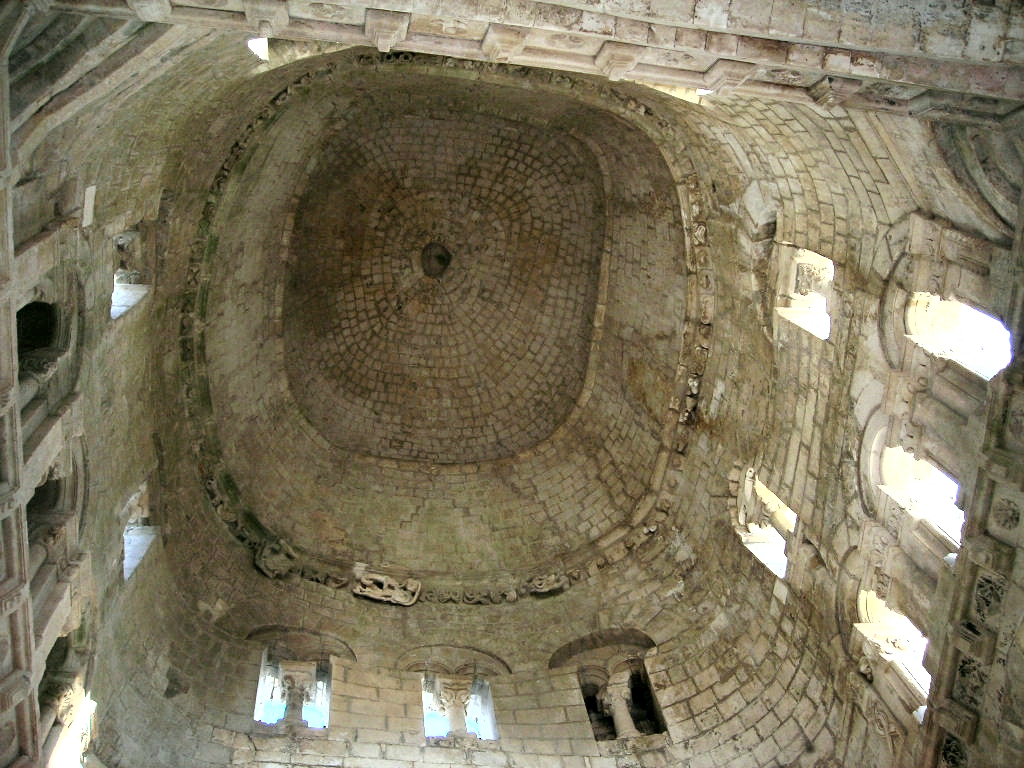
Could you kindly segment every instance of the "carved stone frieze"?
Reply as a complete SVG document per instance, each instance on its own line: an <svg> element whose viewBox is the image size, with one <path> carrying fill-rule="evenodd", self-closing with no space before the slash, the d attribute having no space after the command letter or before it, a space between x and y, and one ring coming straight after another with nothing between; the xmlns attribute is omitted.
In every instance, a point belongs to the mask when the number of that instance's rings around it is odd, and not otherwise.
<svg viewBox="0 0 1024 768"><path fill-rule="evenodd" d="M984 689L988 681L988 673L984 666L976 659L969 656L962 656L958 662L952 695L955 700L967 706L978 709Z"/></svg>
<svg viewBox="0 0 1024 768"><path fill-rule="evenodd" d="M963 742L951 734L947 734L941 744L939 756L939 768L967 768L969 764L967 751Z"/></svg>
<svg viewBox="0 0 1024 768"><path fill-rule="evenodd" d="M418 599L422 588L421 582L413 578L408 578L401 581L385 574L366 572L356 576L352 588L353 594L373 600L405 606L413 605Z"/></svg>
<svg viewBox="0 0 1024 768"><path fill-rule="evenodd" d="M980 573L977 579L972 599L972 605L975 615L983 621L987 621L991 618L1001 613L1002 603L1006 590L1006 582L1004 578L992 574Z"/></svg>
<svg viewBox="0 0 1024 768"><path fill-rule="evenodd" d="M991 519L997 527L1009 531L1015 530L1020 525L1021 517L1021 508L1017 501L1004 496L996 499L992 506L991 515Z"/></svg>

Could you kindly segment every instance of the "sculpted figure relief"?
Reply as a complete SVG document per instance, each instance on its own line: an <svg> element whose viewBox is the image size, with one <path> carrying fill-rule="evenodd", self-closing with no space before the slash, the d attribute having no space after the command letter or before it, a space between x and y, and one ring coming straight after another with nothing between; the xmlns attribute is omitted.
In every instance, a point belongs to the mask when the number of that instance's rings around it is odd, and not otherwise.
<svg viewBox="0 0 1024 768"><path fill-rule="evenodd" d="M421 582L413 578L409 578L401 582L385 574L365 573L356 577L352 587L353 594L375 600L405 606L409 606L415 603L419 597L421 589Z"/></svg>

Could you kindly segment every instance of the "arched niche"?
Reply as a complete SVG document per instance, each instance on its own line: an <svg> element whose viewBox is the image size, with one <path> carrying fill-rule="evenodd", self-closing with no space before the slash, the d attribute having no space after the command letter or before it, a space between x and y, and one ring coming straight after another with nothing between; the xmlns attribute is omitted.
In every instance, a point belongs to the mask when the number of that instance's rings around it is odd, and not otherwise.
<svg viewBox="0 0 1024 768"><path fill-rule="evenodd" d="M593 633L566 644L556 651L549 661L549 670L572 666L576 668L581 694L595 738L599 741L633 738L666 732L665 722L648 677L644 659L655 647L654 641L639 629L613 629Z"/></svg>
<svg viewBox="0 0 1024 768"><path fill-rule="evenodd" d="M16 312L18 371L17 401L21 416L22 436L26 456L30 455L42 435L36 432L74 391L80 367L80 339L82 328L79 315L81 303L81 288L73 271L62 268L43 279L28 296L23 297Z"/></svg>

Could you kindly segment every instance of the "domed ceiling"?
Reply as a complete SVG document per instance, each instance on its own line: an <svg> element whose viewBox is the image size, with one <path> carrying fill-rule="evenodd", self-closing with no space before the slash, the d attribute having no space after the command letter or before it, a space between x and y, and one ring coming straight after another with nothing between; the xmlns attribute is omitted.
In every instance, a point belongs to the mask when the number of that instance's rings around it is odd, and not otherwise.
<svg viewBox="0 0 1024 768"><path fill-rule="evenodd" d="M686 296L685 247L676 186L656 145L641 129L594 98L576 99L514 71L452 68L428 57L396 66L377 56L347 54L302 62L266 75L266 96L213 179L196 237L184 314L182 355L197 462L213 507L267 575L309 578L338 586L361 568L422 580L426 593L457 584L510 592L527 579L584 568L633 521L665 466L665 432L674 391Z"/></svg>
<svg viewBox="0 0 1024 768"><path fill-rule="evenodd" d="M295 230L290 240L283 323L286 365L291 392L304 415L333 446L375 456L456 464L511 456L544 440L567 416L583 387L604 237L603 189L596 161L583 144L567 135L493 116L451 114L426 100L411 113L406 103L397 101L368 113L353 109L317 156L298 202Z"/></svg>

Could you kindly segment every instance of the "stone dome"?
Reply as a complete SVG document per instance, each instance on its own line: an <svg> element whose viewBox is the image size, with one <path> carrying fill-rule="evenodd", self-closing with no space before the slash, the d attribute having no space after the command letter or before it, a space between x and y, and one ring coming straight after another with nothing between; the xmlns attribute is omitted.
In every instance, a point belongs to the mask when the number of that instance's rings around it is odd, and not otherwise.
<svg viewBox="0 0 1024 768"><path fill-rule="evenodd" d="M306 573L348 573L355 562L423 577L428 588L456 582L486 591L512 587L538 574L584 567L594 557L594 541L628 522L647 495L660 458L665 404L672 394L682 324L669 315L647 316L648 303L685 307L676 261L685 248L672 178L657 145L629 121L598 104L515 87L503 73L468 81L432 60L402 66L402 77L352 57L292 69L297 83L270 97L265 116L248 128L222 167L204 225L211 239L193 263L209 302L187 321L200 331L195 392L209 387L210 401L194 410L201 470L233 509L228 524L252 517L276 554ZM424 538L446 543L441 547L422 548Z"/></svg>
<svg viewBox="0 0 1024 768"><path fill-rule="evenodd" d="M291 391L304 415L333 446L375 456L457 464L511 456L548 437L570 412L584 383L604 237L604 190L596 160L583 143L562 132L546 133L520 120L450 110L436 100L396 101L348 112L325 143L297 201L294 231L289 244L284 313L285 362Z"/></svg>

